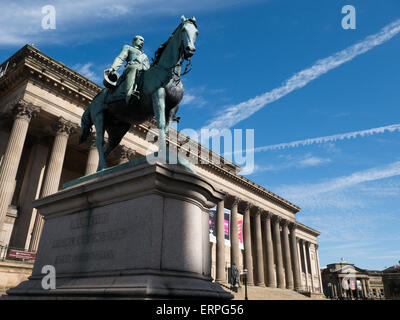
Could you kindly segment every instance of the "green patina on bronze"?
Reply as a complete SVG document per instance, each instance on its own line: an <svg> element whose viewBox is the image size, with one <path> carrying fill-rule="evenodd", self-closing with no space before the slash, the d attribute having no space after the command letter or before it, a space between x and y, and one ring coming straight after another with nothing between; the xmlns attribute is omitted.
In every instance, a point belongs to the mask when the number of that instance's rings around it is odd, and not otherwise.
<svg viewBox="0 0 400 320"><path fill-rule="evenodd" d="M166 146L166 138L171 122L175 120L178 109L184 93L184 89L181 80L181 68L185 59L189 61L195 52L195 43L198 32L195 17L188 19L182 16L181 22L166 42L161 45L156 52L154 60L150 66L147 57L141 49L144 41L143 37L137 35L133 41L132 46L126 45L115 60L110 69L105 71L105 88L96 96L87 108L81 118L82 133L79 139L79 143L83 143L88 137L94 124L96 131L96 146L99 153L99 162L97 171L107 168L106 158L110 153L120 142L129 129L131 125L141 123L154 117L156 121L159 135L158 140L160 154L165 154ZM126 61L126 66L121 78L116 72ZM187 166L193 171L195 170L178 156L178 163ZM108 143L104 146L104 132L108 132Z"/></svg>

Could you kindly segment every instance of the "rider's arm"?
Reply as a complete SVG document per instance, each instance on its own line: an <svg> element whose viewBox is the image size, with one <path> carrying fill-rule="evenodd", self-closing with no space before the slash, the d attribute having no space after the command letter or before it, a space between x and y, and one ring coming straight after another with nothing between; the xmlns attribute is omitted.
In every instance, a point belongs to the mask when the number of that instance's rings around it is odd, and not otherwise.
<svg viewBox="0 0 400 320"><path fill-rule="evenodd" d="M123 47L121 53L116 57L111 67L112 69L117 70L121 67L126 60L128 56L129 51L129 47L130 46L126 45L124 46Z"/></svg>
<svg viewBox="0 0 400 320"><path fill-rule="evenodd" d="M147 56L146 56L142 64L143 64L144 68L142 69L146 70L150 68L150 66Z"/></svg>

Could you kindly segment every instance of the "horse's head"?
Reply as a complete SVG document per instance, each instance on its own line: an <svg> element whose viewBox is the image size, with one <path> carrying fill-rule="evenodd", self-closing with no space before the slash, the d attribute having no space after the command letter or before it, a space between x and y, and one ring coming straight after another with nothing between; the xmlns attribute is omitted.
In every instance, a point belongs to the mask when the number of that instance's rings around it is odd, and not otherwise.
<svg viewBox="0 0 400 320"><path fill-rule="evenodd" d="M194 54L196 50L195 43L198 34L197 23L195 17L187 19L183 16L181 17L182 21L182 26L181 30L182 34L182 42L184 57L187 60L191 58Z"/></svg>

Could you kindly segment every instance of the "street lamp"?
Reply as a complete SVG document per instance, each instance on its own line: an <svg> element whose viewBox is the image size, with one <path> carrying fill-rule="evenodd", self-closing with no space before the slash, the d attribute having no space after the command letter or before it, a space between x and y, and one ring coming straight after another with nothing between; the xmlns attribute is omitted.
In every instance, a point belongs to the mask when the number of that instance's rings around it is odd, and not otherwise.
<svg viewBox="0 0 400 320"><path fill-rule="evenodd" d="M245 292L245 300L248 300L247 291L247 276L248 270L246 269L243 270L244 276Z"/></svg>

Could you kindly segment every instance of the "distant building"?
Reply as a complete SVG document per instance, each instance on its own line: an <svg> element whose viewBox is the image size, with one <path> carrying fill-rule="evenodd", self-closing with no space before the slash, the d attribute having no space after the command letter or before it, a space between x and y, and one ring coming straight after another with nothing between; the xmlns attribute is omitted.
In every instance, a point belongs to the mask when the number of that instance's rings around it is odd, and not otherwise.
<svg viewBox="0 0 400 320"><path fill-rule="evenodd" d="M352 264L348 263L342 259L343 260L339 263L328 264L326 268L321 270L322 281L323 285L323 291L326 297L333 299L385 299L385 292L382 280L383 271L366 270L359 268Z"/></svg>
<svg viewBox="0 0 400 320"><path fill-rule="evenodd" d="M385 295L387 299L391 299L400 300L400 260L398 264L384 270L383 271L383 283L384 287Z"/></svg>

